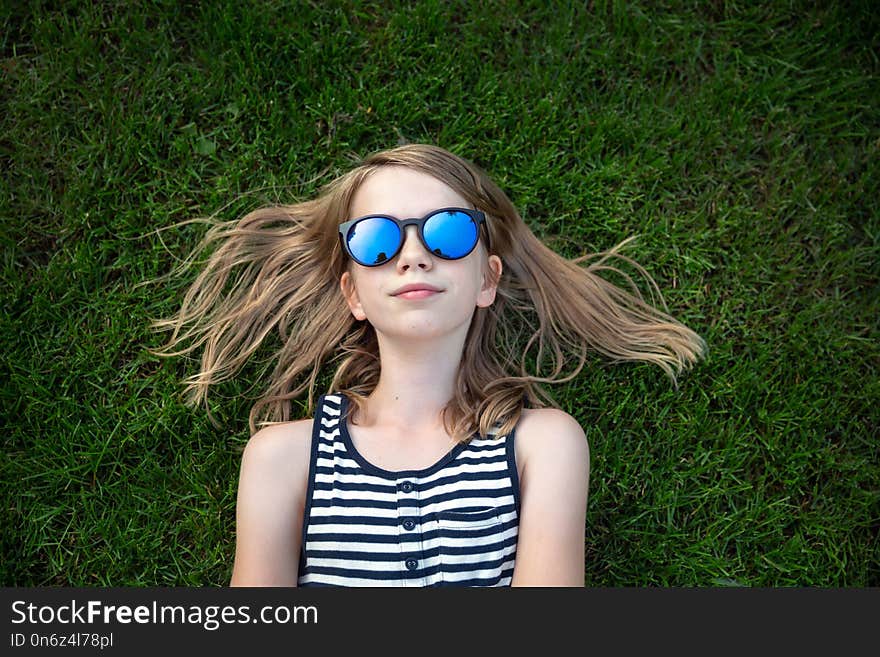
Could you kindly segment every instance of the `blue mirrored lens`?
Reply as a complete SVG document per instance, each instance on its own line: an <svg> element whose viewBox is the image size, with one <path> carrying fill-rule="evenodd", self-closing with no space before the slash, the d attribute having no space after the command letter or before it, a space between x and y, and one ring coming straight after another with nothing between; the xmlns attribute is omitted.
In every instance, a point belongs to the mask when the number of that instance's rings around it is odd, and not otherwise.
<svg viewBox="0 0 880 657"><path fill-rule="evenodd" d="M356 259L367 265L377 265L387 261L393 255L400 243L400 229L393 221L379 217L371 217L356 223L349 231L347 241L349 249Z"/></svg>
<svg viewBox="0 0 880 657"><path fill-rule="evenodd" d="M478 233L478 226L470 216L461 212L451 211L446 211L431 216L424 225L424 232L425 240L430 250L436 255L450 259L460 258L468 254L474 247L477 241Z"/></svg>

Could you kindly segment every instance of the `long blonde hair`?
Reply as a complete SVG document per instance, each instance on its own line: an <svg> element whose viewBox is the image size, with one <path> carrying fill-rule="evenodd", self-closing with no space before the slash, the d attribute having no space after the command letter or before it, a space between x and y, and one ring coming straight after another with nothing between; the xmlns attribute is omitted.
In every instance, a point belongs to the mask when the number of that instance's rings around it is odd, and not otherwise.
<svg viewBox="0 0 880 657"><path fill-rule="evenodd" d="M525 405L539 407L556 405L539 384L568 382L582 370L590 348L614 361L646 361L660 366L677 387L676 375L706 353L705 341L670 315L656 284L643 268L618 252L632 237L608 251L567 260L543 244L530 230L504 192L478 167L438 146L410 144L372 154L353 169L324 186L317 197L298 203L260 208L232 221L206 220L212 225L184 265L216 245L173 318L153 320L153 328L173 331L166 345L151 353L168 358L202 348L200 372L183 380L189 405L207 404L209 388L234 376L274 330L282 343L273 357L275 368L248 415L251 434L261 425L291 420L291 402L308 388L308 414L314 413L316 381L326 360L338 363L330 388L350 398L349 412L361 416L365 401L380 379L379 345L372 325L354 319L338 286L342 273L353 266L341 249L336 227L348 219L351 199L361 184L378 168L393 165L409 167L439 179L486 214L491 251L502 259L503 271L497 282L483 260L485 274L499 286L493 306L475 309L466 339L452 397L443 411L444 428L458 441L497 426L502 435L512 431ZM597 275L603 270L620 271L604 263L613 256L626 260L650 281L666 312L649 305L627 275L633 295ZM535 373L527 372L527 357L537 345ZM540 375L546 354L551 356L551 372ZM563 367L573 357L577 365L563 377Z"/></svg>

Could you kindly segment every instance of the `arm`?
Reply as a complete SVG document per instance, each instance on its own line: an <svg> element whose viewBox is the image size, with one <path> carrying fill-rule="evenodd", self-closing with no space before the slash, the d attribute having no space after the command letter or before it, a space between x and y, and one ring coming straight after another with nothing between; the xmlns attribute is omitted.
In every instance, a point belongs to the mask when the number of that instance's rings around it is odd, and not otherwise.
<svg viewBox="0 0 880 657"><path fill-rule="evenodd" d="M311 419L265 427L252 436L248 442L242 457L236 508L236 550L230 586L296 586L304 506L307 487L312 424Z"/></svg>
<svg viewBox="0 0 880 657"><path fill-rule="evenodd" d="M512 580L512 586L557 586L584 587L585 524L589 477L589 447L583 430L577 421L565 412L555 409L540 409L533 412L516 432L517 458L522 460L520 521L515 568Z"/></svg>

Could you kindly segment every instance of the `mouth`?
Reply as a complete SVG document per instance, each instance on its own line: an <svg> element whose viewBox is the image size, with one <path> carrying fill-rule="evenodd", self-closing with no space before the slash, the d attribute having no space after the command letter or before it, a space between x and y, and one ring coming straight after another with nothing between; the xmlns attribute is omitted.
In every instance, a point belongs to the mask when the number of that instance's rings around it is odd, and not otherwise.
<svg viewBox="0 0 880 657"><path fill-rule="evenodd" d="M393 296L397 298L412 300L423 299L440 294L440 291L428 289L418 289L406 291Z"/></svg>

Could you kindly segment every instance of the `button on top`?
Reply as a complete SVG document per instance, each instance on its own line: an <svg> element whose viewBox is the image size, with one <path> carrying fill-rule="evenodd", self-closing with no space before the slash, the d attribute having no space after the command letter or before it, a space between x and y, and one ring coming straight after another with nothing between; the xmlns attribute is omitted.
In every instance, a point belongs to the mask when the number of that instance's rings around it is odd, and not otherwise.
<svg viewBox="0 0 880 657"><path fill-rule="evenodd" d="M413 530L416 525L415 521L411 519L408 519L403 522L403 527L407 530Z"/></svg>
<svg viewBox="0 0 880 657"><path fill-rule="evenodd" d="M413 483L408 481L401 484L401 490L406 493L412 492L414 488Z"/></svg>
<svg viewBox="0 0 880 657"><path fill-rule="evenodd" d="M405 563L406 567L410 570L414 570L417 568L418 564L417 560L413 559L408 559Z"/></svg>

